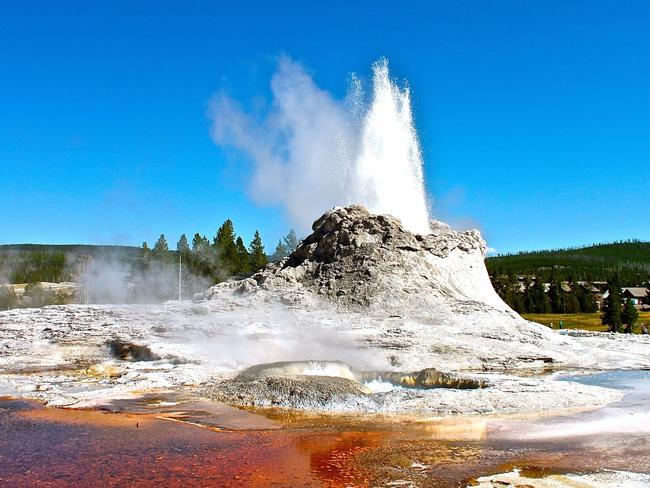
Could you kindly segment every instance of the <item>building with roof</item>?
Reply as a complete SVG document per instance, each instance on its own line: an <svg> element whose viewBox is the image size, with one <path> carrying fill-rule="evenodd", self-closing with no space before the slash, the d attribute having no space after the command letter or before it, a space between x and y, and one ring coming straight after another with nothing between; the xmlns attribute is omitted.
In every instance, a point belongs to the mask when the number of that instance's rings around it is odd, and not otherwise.
<svg viewBox="0 0 650 488"><path fill-rule="evenodd" d="M621 290L621 294L624 299L630 299L634 305L638 308L642 308L643 304L646 302L648 294L648 289L645 287L623 287Z"/></svg>

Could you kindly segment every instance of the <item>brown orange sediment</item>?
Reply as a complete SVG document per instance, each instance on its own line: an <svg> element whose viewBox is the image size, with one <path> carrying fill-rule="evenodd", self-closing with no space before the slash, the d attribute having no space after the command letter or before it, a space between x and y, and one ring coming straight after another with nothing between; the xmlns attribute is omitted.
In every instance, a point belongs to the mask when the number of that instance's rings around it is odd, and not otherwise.
<svg viewBox="0 0 650 488"><path fill-rule="evenodd" d="M368 487L368 473L356 467L355 455L384 441L379 433L354 433L322 429L225 431L217 432L177 422L170 422L156 418L156 414L105 413L98 411L44 408L37 403L19 400L4 400L0 407L0 486L155 486L299 486Z"/></svg>
<svg viewBox="0 0 650 488"><path fill-rule="evenodd" d="M94 410L87 410L60 408L31 408L17 413L16 416L31 421L50 422L66 424L72 424L93 426L135 428L144 427L150 425L155 419L155 414L132 414L128 413L120 414L105 412Z"/></svg>
<svg viewBox="0 0 650 488"><path fill-rule="evenodd" d="M584 469L613 468L630 469L630 457L616 456L618 463L611 461L611 446L586 450L568 446L495 444L484 438L485 425L478 419L449 419L420 424L378 421L369 417L356 418L308 415L285 411L267 412L269 418L263 418L249 410L244 412L226 406L195 401L171 406L167 411L116 413L88 410L51 409L31 401L4 399L0 404L0 486L94 487L99 486L240 487L367 487L390 482L409 482L422 487L462 487L474 477L508 471L514 467L525 468L532 474L556 472L580 466ZM634 465L646 451L629 443L620 447L633 454Z"/></svg>
<svg viewBox="0 0 650 488"><path fill-rule="evenodd" d="M311 425L271 430L219 431L195 427L182 422L169 422L156 417L162 414L107 413L98 411L43 408L38 403L12 400L3 403L6 408L0 412L0 421L7 434L0 439L0 483L4 486L119 486L248 486L255 487L278 486L333 487L370 487L377 480L404 479L405 471L415 461L423 459L422 452L443 452L434 448L438 441L420 439L417 449L407 450L403 446L414 446L413 432L403 431L394 425L365 424L362 430L355 430L351 422L338 427L330 416L321 422L312 417ZM174 411L163 414L174 418Z"/></svg>

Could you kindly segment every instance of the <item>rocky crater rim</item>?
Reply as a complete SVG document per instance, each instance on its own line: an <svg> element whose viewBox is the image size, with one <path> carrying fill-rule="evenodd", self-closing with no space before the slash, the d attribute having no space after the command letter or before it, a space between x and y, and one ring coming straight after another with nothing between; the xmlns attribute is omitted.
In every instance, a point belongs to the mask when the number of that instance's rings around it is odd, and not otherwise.
<svg viewBox="0 0 650 488"><path fill-rule="evenodd" d="M463 251L479 250L485 255L486 245L477 230L458 232L454 231L445 223L433 220L430 223L431 233L426 235L412 233L403 227L400 220L392 215L370 213L363 205L352 205L345 207L335 207L327 211L312 224L313 232L302 241L294 252L281 263L283 268L296 267L307 261L323 263L334 263L347 256L377 249L397 251L427 252L442 258L447 257L451 251L457 248Z"/></svg>

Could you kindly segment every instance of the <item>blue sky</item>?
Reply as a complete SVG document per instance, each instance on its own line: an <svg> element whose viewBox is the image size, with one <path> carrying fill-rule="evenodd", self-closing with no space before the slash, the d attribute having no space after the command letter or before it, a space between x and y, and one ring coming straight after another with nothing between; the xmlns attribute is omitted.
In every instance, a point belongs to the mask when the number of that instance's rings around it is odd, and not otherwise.
<svg viewBox="0 0 650 488"><path fill-rule="evenodd" d="M279 56L288 54L308 68L319 86L342 98L350 71L369 75L371 63L381 56L389 57L393 76L409 80L424 157L427 189L434 202L434 216L461 226L479 226L491 247L501 252L575 245L636 237L650 241L648 190L650 183L650 4L640 1L450 2L372 2L325 2L319 8L307 2L23 2L4 3L0 33L0 172L1 215L0 242L150 244L163 231L173 244L182 232L213 235L223 220L230 217L247 241L258 228L269 248L290 226L281 209L257 207L247 193L249 163L217 147L210 139L207 109L211 95L222 89L241 101L269 97L269 79Z"/></svg>

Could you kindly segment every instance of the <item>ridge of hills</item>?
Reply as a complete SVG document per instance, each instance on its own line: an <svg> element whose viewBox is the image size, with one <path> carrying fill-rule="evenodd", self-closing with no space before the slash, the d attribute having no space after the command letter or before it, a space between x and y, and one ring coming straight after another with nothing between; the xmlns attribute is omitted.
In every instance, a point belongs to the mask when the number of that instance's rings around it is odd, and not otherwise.
<svg viewBox="0 0 650 488"><path fill-rule="evenodd" d="M632 286L640 284L648 280L650 276L650 243L637 240L629 240L609 243L600 243L581 247L523 252L486 257L486 264L489 274L493 277L501 275L519 275L535 276L545 282L553 278L560 281L606 281L613 273L618 273L622 286Z"/></svg>

